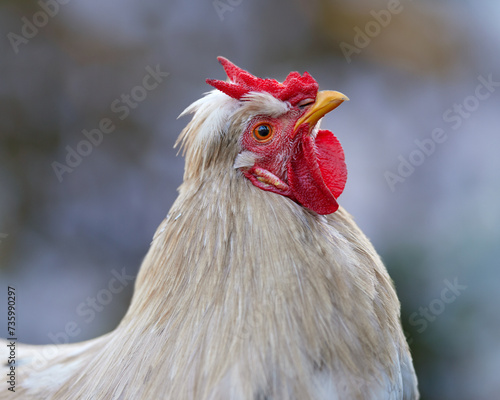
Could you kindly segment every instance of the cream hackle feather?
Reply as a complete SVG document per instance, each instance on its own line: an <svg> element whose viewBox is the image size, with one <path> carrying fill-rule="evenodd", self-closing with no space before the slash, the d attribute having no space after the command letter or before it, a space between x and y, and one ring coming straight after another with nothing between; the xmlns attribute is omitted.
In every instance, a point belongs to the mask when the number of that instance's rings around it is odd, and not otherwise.
<svg viewBox="0 0 500 400"><path fill-rule="evenodd" d="M387 272L375 250L344 209L323 217L282 196L261 190L250 183L234 165L240 150L239 138L247 122L256 114L265 111L274 115L287 111L287 105L269 95L250 95L241 102L214 90L186 110L195 115L181 135L186 157L185 177L177 199L156 233L141 267L130 308L118 327L107 335L87 342L56 347L51 357L40 356L47 347L18 344L17 386L15 396L6 390L0 390L0 399L86 399L251 400L418 399L418 394L412 361L399 319L400 305ZM240 163L253 161L243 156Z"/></svg>

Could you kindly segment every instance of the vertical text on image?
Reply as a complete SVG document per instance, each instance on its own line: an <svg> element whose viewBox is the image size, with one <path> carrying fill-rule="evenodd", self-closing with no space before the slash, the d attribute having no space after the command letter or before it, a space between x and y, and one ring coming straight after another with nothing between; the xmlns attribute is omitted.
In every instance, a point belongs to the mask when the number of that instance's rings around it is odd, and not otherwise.
<svg viewBox="0 0 500 400"><path fill-rule="evenodd" d="M8 336L7 338L8 342L7 346L9 349L6 365L8 368L7 378L8 390L15 393L16 381L16 343L17 339L16 328L16 293L14 287L8 286L7 293L7 332Z"/></svg>

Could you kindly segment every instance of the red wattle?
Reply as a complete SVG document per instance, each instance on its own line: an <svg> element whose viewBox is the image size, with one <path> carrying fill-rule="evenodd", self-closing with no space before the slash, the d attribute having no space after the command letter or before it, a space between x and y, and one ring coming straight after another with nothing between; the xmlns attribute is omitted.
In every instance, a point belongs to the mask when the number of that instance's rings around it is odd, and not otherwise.
<svg viewBox="0 0 500 400"><path fill-rule="evenodd" d="M343 149L340 143L333 133L327 130L319 130L315 142L318 156L317 160L324 181L326 185L331 191L335 198L337 198L343 193L347 178L347 171Z"/></svg>
<svg viewBox="0 0 500 400"><path fill-rule="evenodd" d="M315 140L309 135L305 135L298 144L298 148L288 167L288 181L292 192L297 201L303 206L323 215L335 212L339 206L336 199L343 191L347 175L343 150L339 142L331 132L326 130L320 130Z"/></svg>

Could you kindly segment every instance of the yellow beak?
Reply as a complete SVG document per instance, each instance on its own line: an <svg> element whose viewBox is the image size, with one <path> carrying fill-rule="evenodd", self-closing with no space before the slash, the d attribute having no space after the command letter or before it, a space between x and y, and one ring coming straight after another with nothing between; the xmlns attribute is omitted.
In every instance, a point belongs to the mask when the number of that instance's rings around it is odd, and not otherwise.
<svg viewBox="0 0 500 400"><path fill-rule="evenodd" d="M321 91L317 93L316 100L309 110L297 121L293 130L297 130L299 126L305 123L309 123L312 128L324 115L336 108L343 102L350 100L347 96L339 92L335 91Z"/></svg>

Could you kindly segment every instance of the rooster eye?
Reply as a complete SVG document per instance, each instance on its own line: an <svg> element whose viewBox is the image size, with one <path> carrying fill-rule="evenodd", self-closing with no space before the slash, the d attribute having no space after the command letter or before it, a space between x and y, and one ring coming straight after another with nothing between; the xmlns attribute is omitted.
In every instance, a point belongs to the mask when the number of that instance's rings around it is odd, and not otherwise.
<svg viewBox="0 0 500 400"><path fill-rule="evenodd" d="M271 140L274 134L273 129L271 125L267 123L260 123L253 128L253 135L256 140L261 143L265 143Z"/></svg>

